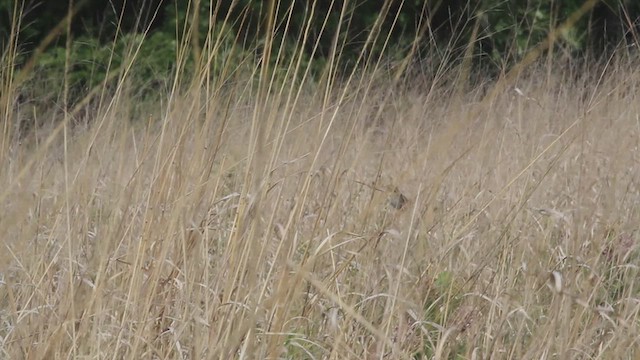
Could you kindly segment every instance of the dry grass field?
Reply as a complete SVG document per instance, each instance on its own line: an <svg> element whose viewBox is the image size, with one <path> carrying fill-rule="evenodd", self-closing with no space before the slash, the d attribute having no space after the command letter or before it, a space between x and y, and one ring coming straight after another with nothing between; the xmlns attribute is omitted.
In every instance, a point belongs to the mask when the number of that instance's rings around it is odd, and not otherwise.
<svg viewBox="0 0 640 360"><path fill-rule="evenodd" d="M622 55L591 67L563 62L533 66L507 82L489 82L463 91L455 86L455 66L444 73L421 72L413 65L396 78L396 66L374 66L349 78L328 77L315 83L294 67L279 80L260 68L227 82L209 83L206 78L183 91L168 89L158 102L146 105L121 86L97 105L85 105L82 111L50 111L40 127L23 136L11 136L6 117L0 166L0 358L9 359L506 359L634 359L640 357L640 250L640 60ZM24 112L16 102L11 113L12 119Z"/></svg>

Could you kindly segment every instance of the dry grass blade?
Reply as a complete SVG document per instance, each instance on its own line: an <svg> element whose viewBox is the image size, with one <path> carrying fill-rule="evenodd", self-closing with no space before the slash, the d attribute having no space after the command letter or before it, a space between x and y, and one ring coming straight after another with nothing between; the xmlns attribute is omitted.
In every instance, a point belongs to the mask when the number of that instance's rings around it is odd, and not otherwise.
<svg viewBox="0 0 640 360"><path fill-rule="evenodd" d="M558 59L544 65L537 58L596 1L589 1L491 88L468 85L473 61L459 58L461 66L429 66L415 59L431 25L424 19L413 42L407 45L408 56L394 61L371 55L392 45L384 26L398 26L393 1L386 1L351 69L343 64L347 39L333 33L328 65L314 74L307 54L317 55L321 36L311 24L311 17L333 20L313 1L293 43L283 42L278 31L292 31L291 9L274 0L267 2L266 41L239 58L227 54L215 29L228 28L231 15L225 14L224 24L209 24L209 35L192 28L189 22L175 26L184 41L176 45L176 76L158 102L127 95L133 59L111 72L101 86L87 90L65 114L53 113L52 127L38 127L20 139L7 139L6 155L0 162L0 358L226 359L263 358L367 359L548 358L633 359L640 355L638 264L640 257L640 151L640 59L627 54L613 56L600 66L577 68ZM333 5L342 26L350 26L350 2ZM74 126L73 118L81 109L94 118L84 126ZM129 117L143 104L153 110L141 121ZM480 18L472 26L474 43L462 48L465 55L473 54ZM140 47L130 47L126 55L135 58ZM1 84L16 84L15 72ZM249 7L235 10L248 16ZM199 19L194 8L188 19Z"/></svg>

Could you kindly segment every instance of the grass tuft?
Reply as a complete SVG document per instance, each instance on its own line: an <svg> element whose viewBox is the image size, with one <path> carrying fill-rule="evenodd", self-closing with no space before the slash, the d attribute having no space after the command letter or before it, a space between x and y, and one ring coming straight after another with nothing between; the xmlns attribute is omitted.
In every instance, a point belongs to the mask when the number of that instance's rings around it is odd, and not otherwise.
<svg viewBox="0 0 640 360"><path fill-rule="evenodd" d="M640 178L638 151L640 143L639 59L627 54L613 57L604 64L573 66L560 59L523 65L497 82L488 81L460 89L455 66L428 68L423 61L367 59L366 47L385 38L373 30L358 61L365 65L344 76L336 59L319 78L311 77L311 65L304 63L307 33L285 50L274 33L286 25L286 18L267 21L271 34L261 51L237 64L216 58L215 45L189 47L204 34L185 35L175 62L183 65L189 53L199 56L188 76L177 70L173 85L150 104L127 93L128 68L116 72L76 106L57 112L19 136L8 128L21 110L11 72L2 72L4 131L0 177L0 234L0 355L7 358L358 358L628 358L638 357L638 279ZM80 126L72 120L81 110L91 119ZM206 69L213 64L223 64L213 77ZM152 109L140 118L139 106Z"/></svg>

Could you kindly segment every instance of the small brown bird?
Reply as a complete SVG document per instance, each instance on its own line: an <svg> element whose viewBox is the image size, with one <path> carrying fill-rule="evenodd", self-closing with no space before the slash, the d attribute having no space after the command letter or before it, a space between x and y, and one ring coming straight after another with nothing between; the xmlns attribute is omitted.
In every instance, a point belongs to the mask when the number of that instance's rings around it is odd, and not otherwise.
<svg viewBox="0 0 640 360"><path fill-rule="evenodd" d="M407 202L408 200L399 190L396 186L393 191L390 195L388 199L388 203L394 208L398 210L403 208Z"/></svg>

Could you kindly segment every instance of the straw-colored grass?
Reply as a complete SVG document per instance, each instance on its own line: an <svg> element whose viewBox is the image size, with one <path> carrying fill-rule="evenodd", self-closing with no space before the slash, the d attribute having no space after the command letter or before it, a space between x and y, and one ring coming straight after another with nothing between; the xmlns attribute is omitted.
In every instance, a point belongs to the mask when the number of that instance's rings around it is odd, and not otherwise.
<svg viewBox="0 0 640 360"><path fill-rule="evenodd" d="M378 105L380 88L363 98L356 87L346 99L321 103L310 88L295 104L271 102L261 105L244 95L220 94L205 100L212 112L205 116L191 96L171 101L162 115L131 124L119 118L119 104L88 128L68 137L65 150L61 136L44 151L43 140L15 144L0 173L2 188L2 353L8 358L112 357L117 358L329 358L392 358L464 356L511 358L631 358L637 354L638 318L637 252L640 196L638 75L619 64L595 86L596 76L584 76L577 82L555 75L553 83L539 82L535 73L481 109L475 92L460 100L416 88L395 91L388 104ZM563 279L555 294L546 284L553 270ZM399 209L392 205L395 186L409 200ZM263 143L257 143L255 124L261 124ZM380 118L374 118L380 105L385 107Z"/></svg>
<svg viewBox="0 0 640 360"><path fill-rule="evenodd" d="M204 83L166 96L146 118L129 121L140 102L119 91L93 111L87 126L73 126L73 117L65 115L12 140L0 162L0 357L10 359L105 358L121 359L290 358L374 359L387 358L632 359L639 356L640 291L638 282L640 205L640 74L637 60L621 57L601 66L572 68L568 65L530 70L501 88L487 84L477 90L459 91L411 67L400 77L374 66L349 80L311 82L295 69L268 87L269 73L241 75L220 87Z"/></svg>

